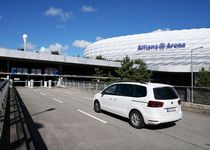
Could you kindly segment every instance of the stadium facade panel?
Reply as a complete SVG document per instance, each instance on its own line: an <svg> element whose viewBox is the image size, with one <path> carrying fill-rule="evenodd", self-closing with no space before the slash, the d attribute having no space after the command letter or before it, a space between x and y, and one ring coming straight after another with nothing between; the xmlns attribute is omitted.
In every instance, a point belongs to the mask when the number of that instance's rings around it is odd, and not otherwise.
<svg viewBox="0 0 210 150"><path fill-rule="evenodd" d="M202 67L209 69L210 65L210 28L203 28L199 29L187 29L183 30L163 31L130 35L110 38L101 40L94 43L87 47L84 52L83 56L90 58L95 58L100 55L105 58L109 60L121 60L127 55L134 60L139 59L143 59L147 64L149 69L154 71L171 72L191 72L191 61L192 63L194 72L198 72Z"/></svg>

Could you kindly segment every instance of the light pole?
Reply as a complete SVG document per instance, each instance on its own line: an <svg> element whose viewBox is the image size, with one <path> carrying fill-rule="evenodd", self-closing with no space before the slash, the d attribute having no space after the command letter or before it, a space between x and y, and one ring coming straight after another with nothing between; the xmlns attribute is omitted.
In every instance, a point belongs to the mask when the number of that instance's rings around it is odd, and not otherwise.
<svg viewBox="0 0 210 150"><path fill-rule="evenodd" d="M194 102L193 95L193 79L194 81L193 76L193 50L195 50L203 48L204 47L196 47L198 48L191 49L191 102L193 103Z"/></svg>
<svg viewBox="0 0 210 150"><path fill-rule="evenodd" d="M28 50L27 49L27 45L28 35L27 34L23 34L22 38L23 36L24 46L24 51Z"/></svg>

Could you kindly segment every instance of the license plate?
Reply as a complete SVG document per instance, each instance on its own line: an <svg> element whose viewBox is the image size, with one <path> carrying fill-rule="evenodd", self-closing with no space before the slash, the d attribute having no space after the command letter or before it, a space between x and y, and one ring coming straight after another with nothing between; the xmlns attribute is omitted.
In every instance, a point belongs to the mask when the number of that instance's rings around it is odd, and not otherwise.
<svg viewBox="0 0 210 150"><path fill-rule="evenodd" d="M172 112L176 111L176 110L175 106L174 108L167 108L166 111L168 112Z"/></svg>

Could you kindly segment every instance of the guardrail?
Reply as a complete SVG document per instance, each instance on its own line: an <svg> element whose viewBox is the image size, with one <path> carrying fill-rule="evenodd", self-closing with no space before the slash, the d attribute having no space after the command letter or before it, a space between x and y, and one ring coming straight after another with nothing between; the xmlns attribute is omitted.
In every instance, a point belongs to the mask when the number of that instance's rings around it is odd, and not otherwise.
<svg viewBox="0 0 210 150"><path fill-rule="evenodd" d="M13 80L14 84L20 82L24 83L25 86L33 88L33 86L39 86L49 88L51 88L55 86L68 87L78 88L85 89L94 90L98 91L103 89L108 85L112 83L113 82L102 82L84 81L64 81L66 80L54 81L50 80L46 81L36 81L32 80L28 81L27 80L25 81L14 81ZM210 105L210 87L194 87L193 89L194 95L193 100L194 98L194 103L201 104ZM177 91L179 95L181 100L185 102L190 102L191 104L191 87L189 86L176 86L176 85L174 86Z"/></svg>
<svg viewBox="0 0 210 150"><path fill-rule="evenodd" d="M102 83L96 82L80 81L61 81L60 86L67 87L80 88L85 89L98 90L96 91L104 89L107 85L112 84L110 83Z"/></svg>
<svg viewBox="0 0 210 150"><path fill-rule="evenodd" d="M9 80L5 80L1 82L0 83L0 115L3 110L3 108L6 102L8 92L9 86Z"/></svg>

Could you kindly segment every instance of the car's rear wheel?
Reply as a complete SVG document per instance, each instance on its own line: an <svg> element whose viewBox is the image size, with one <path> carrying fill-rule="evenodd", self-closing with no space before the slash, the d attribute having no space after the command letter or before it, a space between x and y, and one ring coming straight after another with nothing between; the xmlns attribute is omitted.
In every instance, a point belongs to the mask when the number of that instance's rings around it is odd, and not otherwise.
<svg viewBox="0 0 210 150"><path fill-rule="evenodd" d="M95 112L100 113L101 111L101 109L100 104L98 100L97 99L94 103L94 108Z"/></svg>
<svg viewBox="0 0 210 150"><path fill-rule="evenodd" d="M131 126L133 126L135 128L139 129L144 127L145 125L144 120L141 113L139 111L135 110L134 110L130 113L129 117Z"/></svg>

